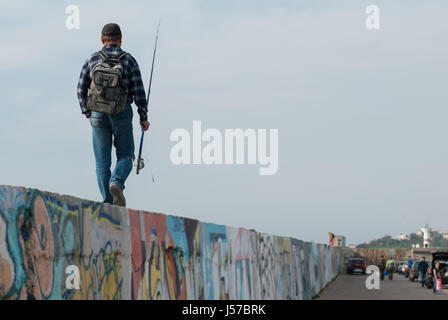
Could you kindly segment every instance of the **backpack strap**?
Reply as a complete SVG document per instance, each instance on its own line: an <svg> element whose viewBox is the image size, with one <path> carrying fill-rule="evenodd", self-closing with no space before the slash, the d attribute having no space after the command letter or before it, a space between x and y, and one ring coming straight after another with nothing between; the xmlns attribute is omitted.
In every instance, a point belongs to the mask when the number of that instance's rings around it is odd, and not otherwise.
<svg viewBox="0 0 448 320"><path fill-rule="evenodd" d="M110 57L107 53L102 50L98 51L99 56L104 60L109 59L107 58L111 58Z"/></svg>
<svg viewBox="0 0 448 320"><path fill-rule="evenodd" d="M123 51L122 52L122 53L115 58L119 60L121 60L126 54L127 56L127 52Z"/></svg>
<svg viewBox="0 0 448 320"><path fill-rule="evenodd" d="M121 60L126 54L127 56L127 52L124 51L121 53L116 57L112 57L105 52L104 50L101 50L97 52L100 57L104 60L111 59L116 59Z"/></svg>

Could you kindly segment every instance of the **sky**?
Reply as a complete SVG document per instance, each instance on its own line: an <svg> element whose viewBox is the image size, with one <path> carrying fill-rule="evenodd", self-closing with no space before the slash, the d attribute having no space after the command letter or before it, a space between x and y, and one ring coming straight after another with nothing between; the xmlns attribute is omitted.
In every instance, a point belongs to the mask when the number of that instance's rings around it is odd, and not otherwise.
<svg viewBox="0 0 448 320"><path fill-rule="evenodd" d="M151 127L146 135L143 152L148 164L139 175L132 172L126 183L127 207L191 218L311 241L328 242L328 231L346 236L347 242L356 244L388 234L394 236L404 232L413 232L428 223L435 229L448 229L447 210L448 206L447 89L448 24L446 20L447 1L280 0L90 1L45 1L1 0L0 5L0 84L2 96L0 106L0 184L31 187L97 201L102 200L97 187L90 125L81 113L76 95L76 86L82 65L89 55L101 48L100 34L103 24L114 22L120 24L123 34L123 49L137 58L147 87L157 22L161 21L149 116ZM183 128L191 132L194 120L201 120L203 129L278 129L278 172L273 176L259 176L259 165L174 165L169 158L174 143L169 138L174 129ZM369 30L365 27L366 7L373 4L380 8L380 30ZM67 5L78 5L80 12L80 30L66 29ZM134 136L137 151L140 134L138 119L134 114Z"/></svg>

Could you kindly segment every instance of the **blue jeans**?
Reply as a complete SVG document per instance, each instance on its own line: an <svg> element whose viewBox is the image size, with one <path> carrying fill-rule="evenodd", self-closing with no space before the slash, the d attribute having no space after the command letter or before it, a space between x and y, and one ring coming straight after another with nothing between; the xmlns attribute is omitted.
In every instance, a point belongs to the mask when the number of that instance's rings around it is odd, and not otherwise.
<svg viewBox="0 0 448 320"><path fill-rule="evenodd" d="M113 198L109 190L110 183L117 183L123 191L124 184L132 169L134 157L134 145L132 121L133 114L131 106L128 103L123 111L118 114L110 115L92 111L91 118L93 145L96 167L97 181L104 203L113 203ZM116 150L117 162L112 174L110 169L111 165L112 142Z"/></svg>
<svg viewBox="0 0 448 320"><path fill-rule="evenodd" d="M426 276L426 272L422 272L422 271L420 272L421 278L421 286L424 287L425 280Z"/></svg>

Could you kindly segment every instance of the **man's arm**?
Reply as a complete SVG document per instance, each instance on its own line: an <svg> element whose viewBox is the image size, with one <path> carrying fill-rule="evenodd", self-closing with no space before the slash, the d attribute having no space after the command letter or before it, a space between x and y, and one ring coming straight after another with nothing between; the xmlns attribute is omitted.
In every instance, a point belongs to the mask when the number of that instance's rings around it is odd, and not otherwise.
<svg viewBox="0 0 448 320"><path fill-rule="evenodd" d="M147 107L147 103L145 91L139 66L136 60L131 56L132 65L131 63L131 89L134 95L134 100L136 105L138 109L138 113L140 117L140 122L143 127L147 130L149 126L147 115L148 110Z"/></svg>
<svg viewBox="0 0 448 320"><path fill-rule="evenodd" d="M77 94L82 113L87 117L85 118L90 118L91 114L91 111L86 108L87 96L88 89L90 85L91 81L90 75L89 60L90 59L87 59L82 68L79 79L77 89Z"/></svg>

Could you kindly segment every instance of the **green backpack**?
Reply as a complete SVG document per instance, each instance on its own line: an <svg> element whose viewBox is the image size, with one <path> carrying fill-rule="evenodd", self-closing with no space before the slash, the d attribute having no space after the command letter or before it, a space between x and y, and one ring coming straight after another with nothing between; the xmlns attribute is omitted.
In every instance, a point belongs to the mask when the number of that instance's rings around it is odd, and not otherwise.
<svg viewBox="0 0 448 320"><path fill-rule="evenodd" d="M91 77L92 81L88 90L86 107L91 110L107 114L116 114L121 112L125 108L127 100L127 91L123 85L123 67L120 61L127 53L123 51L118 57L111 57L102 50L97 53L102 59L102 61L95 65L91 73Z"/></svg>

